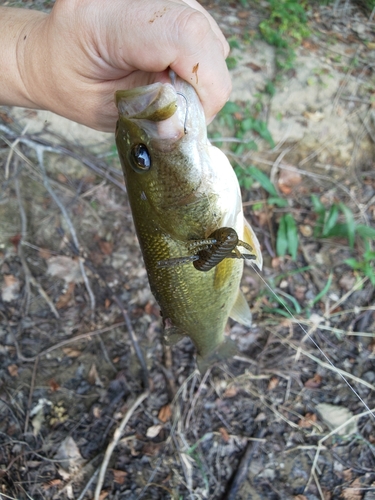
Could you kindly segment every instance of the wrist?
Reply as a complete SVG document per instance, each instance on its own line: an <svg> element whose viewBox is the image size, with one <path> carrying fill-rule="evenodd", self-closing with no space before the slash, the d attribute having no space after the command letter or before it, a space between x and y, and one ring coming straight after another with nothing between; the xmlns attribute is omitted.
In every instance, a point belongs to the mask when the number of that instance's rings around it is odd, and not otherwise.
<svg viewBox="0 0 375 500"><path fill-rule="evenodd" d="M30 39L34 38L33 33L38 30L38 27L47 16L46 14L40 12L23 9L0 7L0 42L1 46L0 57L0 104L20 106L35 108L38 107L31 94L23 76L24 72L23 68L25 60L25 49L29 45Z"/></svg>

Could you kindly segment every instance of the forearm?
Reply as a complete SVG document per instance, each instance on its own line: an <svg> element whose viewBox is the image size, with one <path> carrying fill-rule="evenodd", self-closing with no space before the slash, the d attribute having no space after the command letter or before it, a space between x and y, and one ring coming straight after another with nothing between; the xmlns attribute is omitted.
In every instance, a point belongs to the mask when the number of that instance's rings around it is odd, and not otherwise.
<svg viewBox="0 0 375 500"><path fill-rule="evenodd" d="M4 7L0 7L0 104L36 108L40 107L39 103L35 102L29 93L22 76L22 71L20 71L20 63L23 63L25 49L30 42L33 36L45 19L47 15L37 11Z"/></svg>

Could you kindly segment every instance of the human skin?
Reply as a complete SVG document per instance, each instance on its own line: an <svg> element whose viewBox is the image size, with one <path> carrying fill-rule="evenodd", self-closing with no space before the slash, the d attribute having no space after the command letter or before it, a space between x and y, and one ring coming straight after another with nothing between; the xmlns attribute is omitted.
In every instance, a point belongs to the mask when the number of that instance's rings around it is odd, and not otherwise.
<svg viewBox="0 0 375 500"><path fill-rule="evenodd" d="M113 132L117 118L117 111L114 101L114 92L160 81L169 81L168 70L172 70L195 87L203 106L207 122L211 121L228 99L231 89L231 83L225 60L229 52L229 47L215 20L194 0L57 0L50 14L30 10L0 7L0 104L26 107L36 109L46 109L98 130Z"/></svg>

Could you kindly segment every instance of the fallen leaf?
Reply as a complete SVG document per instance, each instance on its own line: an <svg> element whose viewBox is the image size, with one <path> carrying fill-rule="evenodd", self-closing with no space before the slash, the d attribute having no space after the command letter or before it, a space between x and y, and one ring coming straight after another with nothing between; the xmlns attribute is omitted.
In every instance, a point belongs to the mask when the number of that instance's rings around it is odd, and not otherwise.
<svg viewBox="0 0 375 500"><path fill-rule="evenodd" d="M315 374L314 376L306 381L304 385L305 387L314 389L319 388L322 382L322 378L319 374Z"/></svg>
<svg viewBox="0 0 375 500"><path fill-rule="evenodd" d="M44 406L41 406L35 415L31 422L33 429L33 435L37 437L39 433L45 420L44 413Z"/></svg>
<svg viewBox="0 0 375 500"><path fill-rule="evenodd" d="M7 368L10 375L10 376L15 377L19 376L18 375L18 366L15 364L11 364L10 366L9 364Z"/></svg>
<svg viewBox="0 0 375 500"><path fill-rule="evenodd" d="M229 386L225 391L223 395L223 398L231 398L237 395L238 390L237 389L235 386Z"/></svg>
<svg viewBox="0 0 375 500"><path fill-rule="evenodd" d="M81 272L78 259L65 256L52 256L47 261L48 268L47 273L53 276L63 279L67 283L79 283L83 281L82 273Z"/></svg>
<svg viewBox="0 0 375 500"><path fill-rule="evenodd" d="M48 482L43 484L43 488L45 491L52 487L56 486L60 486L62 484L62 480L60 479L54 479Z"/></svg>
<svg viewBox="0 0 375 500"><path fill-rule="evenodd" d="M362 498L362 494L363 490L362 485L360 481L360 478L356 478L351 484L349 488L343 488L343 490L341 494L341 497L345 500L361 500Z"/></svg>
<svg viewBox="0 0 375 500"><path fill-rule="evenodd" d="M276 388L278 386L279 382L279 378L275 376L272 376L270 380L267 388L268 390L272 390Z"/></svg>
<svg viewBox="0 0 375 500"><path fill-rule="evenodd" d="M229 439L229 436L227 431L224 427L220 427L219 430L220 433L225 443L228 443Z"/></svg>
<svg viewBox="0 0 375 500"><path fill-rule="evenodd" d="M57 391L60 387L60 385L53 379L52 378L49 382L49 386L52 392L53 392Z"/></svg>
<svg viewBox="0 0 375 500"><path fill-rule="evenodd" d="M311 237L313 233L313 230L311 226L310 225L302 224L304 225L299 225L299 229L301 233L304 237Z"/></svg>
<svg viewBox="0 0 375 500"><path fill-rule="evenodd" d="M72 437L68 435L61 443L54 457L54 459L59 461L61 466L67 471L71 472L80 468L84 461L81 455L78 447L76 443Z"/></svg>
<svg viewBox="0 0 375 500"><path fill-rule="evenodd" d="M120 470L112 469L113 477L114 482L122 485L123 483L124 485L125 477L127 476L127 472L125 471Z"/></svg>
<svg viewBox="0 0 375 500"><path fill-rule="evenodd" d="M321 121L325 118L324 113L319 112L317 111L313 112L309 112L307 111L303 113L303 116L311 121L316 123Z"/></svg>
<svg viewBox="0 0 375 500"><path fill-rule="evenodd" d="M356 419L349 421L353 416L353 413L345 407L333 405L325 403L321 403L316 406L316 409L324 422L331 430L335 430L339 427L341 427L337 432L337 434L343 436L347 436L358 432Z"/></svg>
<svg viewBox="0 0 375 500"><path fill-rule="evenodd" d="M258 72L262 70L262 67L252 62L250 62L245 65L254 71L254 72Z"/></svg>
<svg viewBox="0 0 375 500"><path fill-rule="evenodd" d="M157 424L152 426L151 426L147 429L146 434L147 437L150 438L155 438L160 432L163 426L161 425L163 424Z"/></svg>
<svg viewBox="0 0 375 500"><path fill-rule="evenodd" d="M97 371L96 366L95 364L92 364L88 374L88 381L91 385L95 385L101 387L103 387L103 384L101 380Z"/></svg>
<svg viewBox="0 0 375 500"><path fill-rule="evenodd" d="M44 260L48 260L51 256L51 253L49 249L43 248L39 248L39 250L38 252L40 257L44 259Z"/></svg>
<svg viewBox="0 0 375 500"><path fill-rule="evenodd" d="M102 239L98 241L98 244L101 251L104 255L111 255L113 251L113 242L107 241Z"/></svg>
<svg viewBox="0 0 375 500"><path fill-rule="evenodd" d="M109 491L102 491L99 496L99 500L103 500L109 495Z"/></svg>
<svg viewBox="0 0 375 500"><path fill-rule="evenodd" d="M79 350L73 348L67 347L62 349L65 355L66 354L68 357L73 358L79 357L82 354L80 350Z"/></svg>
<svg viewBox="0 0 375 500"><path fill-rule="evenodd" d="M70 282L65 292L59 298L56 304L56 309L60 309L67 306L70 301L72 297L74 292L75 284L74 282Z"/></svg>
<svg viewBox="0 0 375 500"><path fill-rule="evenodd" d="M283 194L290 194L295 186L299 185L302 181L302 177L298 171L292 167L289 169L282 168L279 175L278 180L278 187Z"/></svg>
<svg viewBox="0 0 375 500"><path fill-rule="evenodd" d="M18 294L20 287L20 281L14 276L10 274L4 274L4 282L1 288L1 297L4 302L10 302L18 298Z"/></svg>
<svg viewBox="0 0 375 500"><path fill-rule="evenodd" d="M317 420L317 416L314 414L310 413L306 413L306 415L298 422L298 426L302 428L311 428Z"/></svg>
<svg viewBox="0 0 375 500"><path fill-rule="evenodd" d="M9 240L14 246L16 252L18 249L18 247L22 237L21 234L17 234L9 238Z"/></svg>
<svg viewBox="0 0 375 500"><path fill-rule="evenodd" d="M164 423L171 419L172 414L172 411L169 403L161 408L158 415L158 419L162 422Z"/></svg>

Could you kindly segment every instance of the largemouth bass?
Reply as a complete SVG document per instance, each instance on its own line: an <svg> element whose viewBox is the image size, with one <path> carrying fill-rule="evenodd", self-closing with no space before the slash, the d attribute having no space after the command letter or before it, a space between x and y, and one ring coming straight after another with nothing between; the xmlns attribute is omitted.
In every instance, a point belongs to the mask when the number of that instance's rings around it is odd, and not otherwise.
<svg viewBox="0 0 375 500"><path fill-rule="evenodd" d="M166 342L173 343L188 335L197 349L199 369L203 371L216 361L233 355L236 347L223 333L229 317L249 326L251 322L251 311L239 287L243 269L243 259L246 254L261 268L262 258L258 241L252 229L243 216L240 188L235 174L226 156L208 141L204 113L197 94L191 85L176 77L169 83L160 83L116 93L116 102L119 112L116 134L116 143L124 174L130 204L152 292L161 308Z"/></svg>

